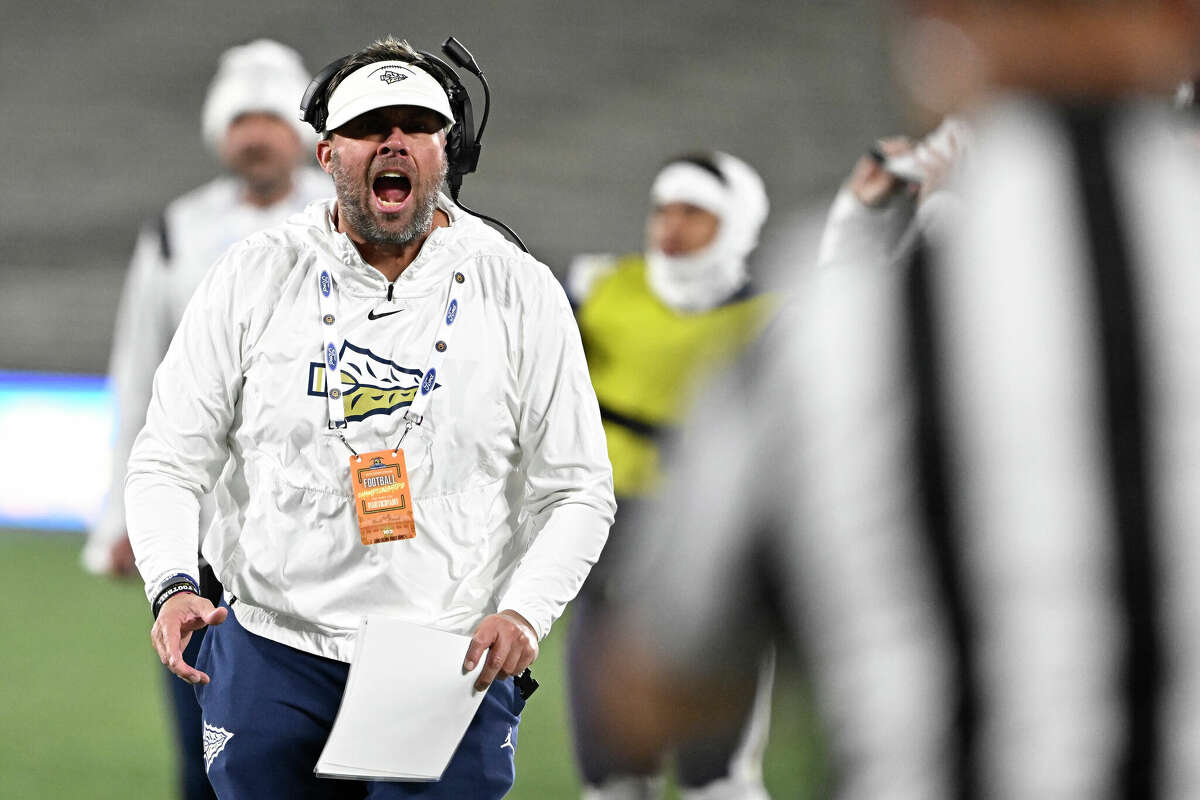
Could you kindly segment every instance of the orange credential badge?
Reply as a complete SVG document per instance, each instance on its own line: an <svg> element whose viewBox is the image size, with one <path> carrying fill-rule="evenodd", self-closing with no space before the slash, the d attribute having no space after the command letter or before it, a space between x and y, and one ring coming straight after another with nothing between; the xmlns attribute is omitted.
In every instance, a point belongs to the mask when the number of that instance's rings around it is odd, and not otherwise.
<svg viewBox="0 0 1200 800"><path fill-rule="evenodd" d="M351 479L362 544L366 545L412 538L416 535L411 496L403 451L382 450L350 457Z"/></svg>

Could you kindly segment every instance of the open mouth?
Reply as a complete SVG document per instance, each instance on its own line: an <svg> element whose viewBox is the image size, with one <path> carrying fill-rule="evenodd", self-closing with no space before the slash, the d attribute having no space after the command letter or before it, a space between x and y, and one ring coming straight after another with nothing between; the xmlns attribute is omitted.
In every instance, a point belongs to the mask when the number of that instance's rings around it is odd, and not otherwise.
<svg viewBox="0 0 1200 800"><path fill-rule="evenodd" d="M383 212L393 212L401 210L411 194L411 182L407 177L398 172L391 171L382 173L376 177L372 184L372 191L377 207Z"/></svg>

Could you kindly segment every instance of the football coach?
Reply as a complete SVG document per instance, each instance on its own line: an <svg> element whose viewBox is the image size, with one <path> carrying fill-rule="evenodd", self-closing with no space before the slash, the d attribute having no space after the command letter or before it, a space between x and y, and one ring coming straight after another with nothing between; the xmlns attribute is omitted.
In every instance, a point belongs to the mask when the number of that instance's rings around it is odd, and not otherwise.
<svg viewBox="0 0 1200 800"><path fill-rule="evenodd" d="M567 299L551 271L462 209L440 190L461 154L461 128L453 99L462 88L446 66L389 37L350 55L315 94L318 162L333 178L337 196L235 245L214 265L191 302L156 378L146 423L131 453L126 489L130 538L155 616L150 638L161 659L177 676L194 684L204 713L206 768L220 798L500 798L512 787L517 724L524 702L512 680L536 658L539 642L582 583L603 547L615 508L603 430L579 337ZM469 672L486 658L477 685L489 691L441 780L432 784L317 780L312 772L340 705L360 619L370 613L473 636L462 667ZM196 589L198 548L227 589L215 609ZM208 531L198 532L197 498L212 489L218 507ZM192 631L211 626L194 666L180 656Z"/></svg>

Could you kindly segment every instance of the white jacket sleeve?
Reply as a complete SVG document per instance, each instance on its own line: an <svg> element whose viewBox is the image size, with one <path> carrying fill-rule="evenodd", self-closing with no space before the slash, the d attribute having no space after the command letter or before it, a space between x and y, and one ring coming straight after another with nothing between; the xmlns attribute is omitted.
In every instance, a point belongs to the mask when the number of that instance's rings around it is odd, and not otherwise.
<svg viewBox="0 0 1200 800"><path fill-rule="evenodd" d="M97 524L90 532L82 555L84 567L92 573L102 573L110 569L110 550L126 533L124 490L127 462L135 439L144 424L155 370L165 355L173 332L173 322L167 300L168 265L163 255L160 233L147 225L138 238L122 294L116 322L109 372L115 415L110 488L105 508Z"/></svg>
<svg viewBox="0 0 1200 800"><path fill-rule="evenodd" d="M532 539L500 599L499 608L516 610L533 625L539 638L543 638L565 606L575 596L603 548L615 511L611 468L598 407L577 328L565 292L544 267L539 292L524 315L517 369L521 401L518 434L526 480L525 499Z"/></svg>
<svg viewBox="0 0 1200 800"><path fill-rule="evenodd" d="M211 490L228 457L227 437L240 397L242 368L241 345L245 329L243 309L248 300L246 292L237 292L231 261L247 250L235 247L211 269L187 307L177 332L155 376L146 422L133 447L124 488L128 531L138 566L151 601L162 578L182 572L197 578L199 496Z"/></svg>
<svg viewBox="0 0 1200 800"><path fill-rule="evenodd" d="M914 218L916 202L911 198L898 193L880 208L865 206L848 187L843 186L834 200L822 235L817 258L818 268L822 269L846 263L885 265L890 262L898 244Z"/></svg>

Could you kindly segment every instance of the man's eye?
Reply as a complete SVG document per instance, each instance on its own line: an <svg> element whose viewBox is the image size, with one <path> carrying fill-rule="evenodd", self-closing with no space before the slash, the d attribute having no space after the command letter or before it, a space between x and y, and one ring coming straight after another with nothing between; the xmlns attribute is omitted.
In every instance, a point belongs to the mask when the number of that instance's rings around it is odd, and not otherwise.
<svg viewBox="0 0 1200 800"><path fill-rule="evenodd" d="M342 135L348 138L362 138L368 133L366 125L362 122L358 121L352 121L342 126L338 132Z"/></svg>

